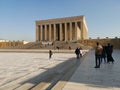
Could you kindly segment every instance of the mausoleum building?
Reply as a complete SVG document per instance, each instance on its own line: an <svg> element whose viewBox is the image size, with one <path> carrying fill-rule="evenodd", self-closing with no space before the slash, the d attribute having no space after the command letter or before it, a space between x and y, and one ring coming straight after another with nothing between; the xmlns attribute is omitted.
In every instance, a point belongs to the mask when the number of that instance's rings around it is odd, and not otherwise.
<svg viewBox="0 0 120 90"><path fill-rule="evenodd" d="M88 39L88 30L87 25L85 20L85 16L75 16L73 17L58 18L54 19L42 20L36 21L36 41L72 41L81 40Z"/></svg>

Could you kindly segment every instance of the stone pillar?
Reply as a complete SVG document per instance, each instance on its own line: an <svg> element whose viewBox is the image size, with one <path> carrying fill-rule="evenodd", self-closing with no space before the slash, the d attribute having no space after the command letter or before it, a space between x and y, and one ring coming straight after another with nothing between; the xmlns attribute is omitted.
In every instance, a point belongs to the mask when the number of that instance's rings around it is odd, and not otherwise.
<svg viewBox="0 0 120 90"><path fill-rule="evenodd" d="M54 41L56 41L56 24L54 24Z"/></svg>
<svg viewBox="0 0 120 90"><path fill-rule="evenodd" d="M79 21L80 23L79 22L80 30L80 39L82 39L82 28L81 30L82 24L81 26L81 21Z"/></svg>
<svg viewBox="0 0 120 90"><path fill-rule="evenodd" d="M60 41L64 40L63 39L62 30L62 23L60 23Z"/></svg>
<svg viewBox="0 0 120 90"><path fill-rule="evenodd" d="M70 22L70 41L72 41L72 22Z"/></svg>
<svg viewBox="0 0 120 90"><path fill-rule="evenodd" d="M43 28L41 24L40 27L40 41L41 41L44 39L42 38L43 34L42 36Z"/></svg>
<svg viewBox="0 0 120 90"><path fill-rule="evenodd" d="M45 30L44 28L45 32L44 30L44 37L46 42L47 38L47 25L43 25L45 26Z"/></svg>
<svg viewBox="0 0 120 90"><path fill-rule="evenodd" d="M39 31L38 30L39 26L37 24L36 27L36 41L39 41Z"/></svg>
<svg viewBox="0 0 120 90"><path fill-rule="evenodd" d="M68 34L67 29L67 23L65 23L65 41L69 40L68 39L68 35L67 32Z"/></svg>
<svg viewBox="0 0 120 90"><path fill-rule="evenodd" d="M77 22L75 22L75 40L77 40Z"/></svg>
<svg viewBox="0 0 120 90"><path fill-rule="evenodd" d="M52 28L51 30L51 24L49 24L49 41L51 41L51 32Z"/></svg>
<svg viewBox="0 0 120 90"><path fill-rule="evenodd" d="M84 34L83 31L83 21L81 21L81 39L84 39L83 34Z"/></svg>

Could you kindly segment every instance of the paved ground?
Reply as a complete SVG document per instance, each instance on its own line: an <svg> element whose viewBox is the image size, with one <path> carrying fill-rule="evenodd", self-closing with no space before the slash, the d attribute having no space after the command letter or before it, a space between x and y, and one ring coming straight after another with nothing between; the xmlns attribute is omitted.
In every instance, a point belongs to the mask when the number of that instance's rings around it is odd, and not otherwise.
<svg viewBox="0 0 120 90"><path fill-rule="evenodd" d="M91 50L87 55L84 60L80 65L73 75L67 83L62 89L63 90L120 90L120 50L114 50L113 55L114 60L115 58L115 62L114 64L110 63L111 64L106 63L102 63L101 66L101 68L94 68L95 64L94 55L94 50Z"/></svg>
<svg viewBox="0 0 120 90"><path fill-rule="evenodd" d="M0 52L0 90L32 90L30 89L25 89L29 87L29 88L40 82L39 79L40 79L47 74L51 73L51 71L56 73L58 74L62 74L62 72L64 69L68 64L67 60L68 61L71 62L72 60L72 65L76 65L77 67L76 61L75 54L71 52L71 53L64 54L66 53L56 53L54 54L52 59L50 61L48 58L48 53L14 53L7 51L9 53L4 52L4 50ZM63 87L62 88L53 89L55 90L120 90L120 50L114 50L113 55L114 60L115 58L115 62L114 64L110 63L111 64L106 63L102 63L101 66L101 68L94 68L95 64L94 54L94 50L90 50L92 51L88 52L84 59L78 67L77 69L69 80L70 81L64 81L66 80L62 79L63 81L61 82L65 82ZM38 90L44 90L42 89L35 89ZM26 52L26 51L23 50L23 52ZM32 52L33 51L28 51L28 52ZM60 69L61 67L63 70L62 70ZM46 90L50 90L52 89L48 89ZM34 52L39 52L37 51L36 51ZM66 62L66 64L63 63ZM69 76L69 71L68 74Z"/></svg>
<svg viewBox="0 0 120 90"><path fill-rule="evenodd" d="M28 87L32 87L39 83L40 83L41 79L55 73L59 74L63 74L62 73L66 64L73 62L72 64L74 65L75 60L74 60L76 56L74 53L66 53L68 54L62 53L53 53L53 55L51 59L49 59L49 57L48 53L24 53L25 51L24 49L23 53L19 53L18 50L14 51L18 53L9 52L4 50L3 51L5 52L0 52L0 90L17 90L17 89L18 88L22 86L22 89L21 88L19 89L18 90L27 90L29 89L25 89L23 86ZM35 52L37 52L36 50Z"/></svg>

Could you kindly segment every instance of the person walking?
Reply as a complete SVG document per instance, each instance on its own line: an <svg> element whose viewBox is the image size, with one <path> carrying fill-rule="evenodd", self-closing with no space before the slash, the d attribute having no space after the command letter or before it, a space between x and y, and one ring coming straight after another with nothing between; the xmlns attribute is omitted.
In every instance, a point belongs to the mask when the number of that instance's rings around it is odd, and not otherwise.
<svg viewBox="0 0 120 90"><path fill-rule="evenodd" d="M80 57L80 52L79 48L76 48L75 53L77 57L78 60Z"/></svg>
<svg viewBox="0 0 120 90"><path fill-rule="evenodd" d="M101 59L102 53L103 48L102 47L98 42L96 43L97 45L95 49L95 68L100 68Z"/></svg>
<svg viewBox="0 0 120 90"><path fill-rule="evenodd" d="M49 50L49 59L51 59L52 55L53 55L52 50Z"/></svg>

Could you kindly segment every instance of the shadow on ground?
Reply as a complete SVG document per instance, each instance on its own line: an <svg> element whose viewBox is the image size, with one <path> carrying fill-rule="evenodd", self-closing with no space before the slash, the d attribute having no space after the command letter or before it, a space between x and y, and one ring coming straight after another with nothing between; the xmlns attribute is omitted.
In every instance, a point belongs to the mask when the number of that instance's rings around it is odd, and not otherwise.
<svg viewBox="0 0 120 90"><path fill-rule="evenodd" d="M102 62L101 65L101 67L96 69L97 68L94 68L95 63L94 56L94 50L91 50L86 56L84 60L80 65L79 67L69 81L69 82L67 86L67 87L71 85L72 86L73 84L73 87L82 86L80 87L84 86L94 88L101 88L113 90L114 89L109 89L112 88L119 88L120 90L120 50L114 50L113 55L114 60L115 58L115 62L114 64L110 63L110 64ZM63 79L62 81L64 81Z"/></svg>
<svg viewBox="0 0 120 90"><path fill-rule="evenodd" d="M39 89L37 90L42 90L42 89L46 87L47 90L51 90L52 87L61 79L62 79L62 77L74 67L79 65L81 61L80 59L76 59L75 57L73 58L68 59L70 60L66 60L66 61L59 64L52 68L46 68L48 67L40 68L41 69L45 69L46 71L42 73L41 73L38 75L32 78L31 78L28 80L21 83L19 84L21 84L20 87L16 87L19 88L21 88L22 85L22 88L26 87L25 84L34 84L31 86L26 86L30 88L28 89L31 90L33 88L33 90L37 87L39 87ZM47 84L47 88L46 86ZM36 89L34 90L36 90L38 89Z"/></svg>

